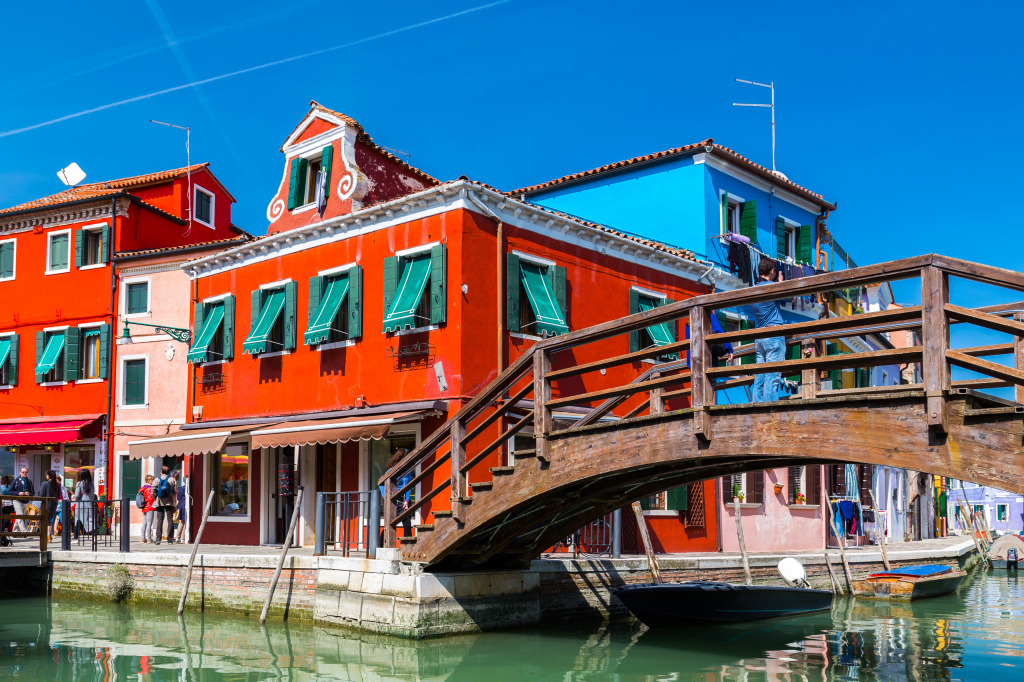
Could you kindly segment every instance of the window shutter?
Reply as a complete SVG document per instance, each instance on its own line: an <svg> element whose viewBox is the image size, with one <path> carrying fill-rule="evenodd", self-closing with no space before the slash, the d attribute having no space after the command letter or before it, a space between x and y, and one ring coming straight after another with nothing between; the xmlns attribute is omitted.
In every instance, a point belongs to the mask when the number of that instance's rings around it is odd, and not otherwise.
<svg viewBox="0 0 1024 682"><path fill-rule="evenodd" d="M629 293L629 314L632 315L639 312L639 292L631 287ZM640 351L640 336L643 330L636 330L629 333L629 353Z"/></svg>
<svg viewBox="0 0 1024 682"><path fill-rule="evenodd" d="M506 325L508 332L521 332L522 312L520 307L522 298L522 284L520 266L520 257L513 253L508 253L506 259Z"/></svg>
<svg viewBox="0 0 1024 682"><path fill-rule="evenodd" d="M721 234L725 234L729 232L728 215L728 194L724 191L721 196Z"/></svg>
<svg viewBox="0 0 1024 682"><path fill-rule="evenodd" d="M19 334L13 334L10 338L10 346L8 359L9 367L9 378L8 385L13 386L17 386L18 382L19 356Z"/></svg>
<svg viewBox="0 0 1024 682"><path fill-rule="evenodd" d="M740 364L743 365L756 363L756 354L752 354L740 358ZM740 329L744 330L753 328L753 321L746 319L742 319L740 322ZM743 340L744 345L751 343L750 340Z"/></svg>
<svg viewBox="0 0 1024 682"><path fill-rule="evenodd" d="M801 492L800 487L803 467L797 466L795 467L788 467L788 499L790 504L796 504L796 495Z"/></svg>
<svg viewBox="0 0 1024 682"><path fill-rule="evenodd" d="M222 344L223 351L222 360L229 360L233 358L235 319L235 299L234 295L230 295L223 300L224 312L223 320L221 324Z"/></svg>
<svg viewBox="0 0 1024 682"><path fill-rule="evenodd" d="M328 199L330 198L331 190L331 175L333 155L333 145L327 145L322 149L321 168L325 174L326 182L326 191Z"/></svg>
<svg viewBox="0 0 1024 682"><path fill-rule="evenodd" d="M803 225L798 228L797 233L795 259L800 262L813 265L813 225Z"/></svg>
<svg viewBox="0 0 1024 682"><path fill-rule="evenodd" d="M299 185L300 159L297 157L291 160L289 178L289 191L287 203L287 209L294 209L298 204Z"/></svg>
<svg viewBox="0 0 1024 682"><path fill-rule="evenodd" d="M311 276L309 279L308 309L307 314L307 328L313 325L319 306L321 298L321 292L324 278L320 276Z"/></svg>
<svg viewBox="0 0 1024 682"><path fill-rule="evenodd" d="M670 320L663 323L670 333L672 342L678 341L679 338L678 333L678 320ZM672 299L666 297L662 301L661 306L670 304L674 302Z"/></svg>
<svg viewBox="0 0 1024 682"><path fill-rule="evenodd" d="M804 492L806 499L806 503L810 505L821 505L821 470L819 465L806 467L805 487Z"/></svg>
<svg viewBox="0 0 1024 682"><path fill-rule="evenodd" d="M383 270L383 308L384 316L386 317L395 294L398 278L398 257L394 256L385 258Z"/></svg>
<svg viewBox="0 0 1024 682"><path fill-rule="evenodd" d="M643 510L651 510L651 496L643 496L639 501L640 505Z"/></svg>
<svg viewBox="0 0 1024 682"><path fill-rule="evenodd" d="M800 360L802 351L801 346L799 343L793 344L787 347L785 357L788 360ZM800 382L801 378L799 374L787 376L788 381Z"/></svg>
<svg viewBox="0 0 1024 682"><path fill-rule="evenodd" d="M297 328L297 282L293 280L285 284L285 304L283 313L285 317L284 322L284 350L293 350L296 348Z"/></svg>
<svg viewBox="0 0 1024 682"><path fill-rule="evenodd" d="M45 332L36 332L36 340L35 367L38 367L40 362L45 344ZM36 383L42 383L43 378L43 374L35 373L35 379Z"/></svg>
<svg viewBox="0 0 1024 682"><path fill-rule="evenodd" d="M255 328L260 315L261 305L261 289L256 289L251 292L250 323L250 334Z"/></svg>
<svg viewBox="0 0 1024 682"><path fill-rule="evenodd" d="M361 265L356 265L348 271L349 283L349 291L347 295L348 301L348 339L361 338L361 324L362 318L361 314L362 270Z"/></svg>
<svg viewBox="0 0 1024 682"><path fill-rule="evenodd" d="M756 216L757 208L757 200L744 202L740 206L739 229L740 234L748 237L753 245L757 243L757 220Z"/></svg>
<svg viewBox="0 0 1024 682"><path fill-rule="evenodd" d="M85 231L81 229L75 231L75 267L81 267L83 261L84 241ZM53 262L52 256L50 261Z"/></svg>
<svg viewBox="0 0 1024 682"><path fill-rule="evenodd" d="M201 332L203 325L205 306L203 302L199 301L199 302L194 303L194 330L192 338L193 343L197 339Z"/></svg>
<svg viewBox="0 0 1024 682"><path fill-rule="evenodd" d="M549 266L548 273L551 280L556 301L561 311L568 328L569 320L567 308L566 286L567 272L565 267L557 266Z"/></svg>
<svg viewBox="0 0 1024 682"><path fill-rule="evenodd" d="M780 260L785 259L787 255L786 250L786 227L785 220L781 217L777 217L775 229L776 236L777 256Z"/></svg>
<svg viewBox="0 0 1024 682"><path fill-rule="evenodd" d="M431 270L429 286L430 296L430 324L440 324L446 322L446 306L445 293L447 272L446 265L446 248L444 243L431 248Z"/></svg>
<svg viewBox="0 0 1024 682"><path fill-rule="evenodd" d="M759 504L763 503L764 493L764 471L757 471L746 473L746 482L747 494L744 501L751 503Z"/></svg>
<svg viewBox="0 0 1024 682"><path fill-rule="evenodd" d="M65 343L63 353L64 377L66 381L74 381L78 379L78 375L80 355L81 332L79 328L75 327L70 327L65 332Z"/></svg>
<svg viewBox="0 0 1024 682"><path fill-rule="evenodd" d="M107 263L109 259L109 247L110 229L109 225L104 225L101 234L101 251L99 261L101 263Z"/></svg>
<svg viewBox="0 0 1024 682"><path fill-rule="evenodd" d="M666 491L666 509L676 511L686 511L688 507L688 486L685 485Z"/></svg>
<svg viewBox="0 0 1024 682"><path fill-rule="evenodd" d="M103 324L100 328L100 350L98 378L110 379L110 334L111 326L108 324Z"/></svg>
<svg viewBox="0 0 1024 682"><path fill-rule="evenodd" d="M13 242L8 242L0 245L0 277L7 278L14 276L14 253L15 247Z"/></svg>

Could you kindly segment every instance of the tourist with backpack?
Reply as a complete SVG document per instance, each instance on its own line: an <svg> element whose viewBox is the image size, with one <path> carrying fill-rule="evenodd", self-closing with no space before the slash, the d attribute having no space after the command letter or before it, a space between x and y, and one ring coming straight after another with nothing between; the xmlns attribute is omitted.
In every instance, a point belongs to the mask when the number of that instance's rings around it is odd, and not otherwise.
<svg viewBox="0 0 1024 682"><path fill-rule="evenodd" d="M164 535L164 520L167 520L167 538L168 544L174 544L173 525L173 516L177 503L177 484L175 480L170 474L170 468L166 465L162 467L160 476L153 482L154 498L154 510L156 522L156 534L153 544L159 545Z"/></svg>
<svg viewBox="0 0 1024 682"><path fill-rule="evenodd" d="M142 543L148 543L153 541L152 535L155 505L155 497L152 485L154 477L151 473L145 476L145 483L139 490L136 497L136 506L143 512Z"/></svg>

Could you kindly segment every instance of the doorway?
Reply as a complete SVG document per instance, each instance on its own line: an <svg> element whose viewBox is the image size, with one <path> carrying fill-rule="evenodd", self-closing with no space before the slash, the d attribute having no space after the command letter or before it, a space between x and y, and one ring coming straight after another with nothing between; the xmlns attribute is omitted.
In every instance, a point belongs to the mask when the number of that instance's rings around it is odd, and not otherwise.
<svg viewBox="0 0 1024 682"><path fill-rule="evenodd" d="M266 543L279 546L284 541L294 505L296 488L296 478L294 452L292 447L274 447L266 450L269 468L267 488L269 492L269 496Z"/></svg>

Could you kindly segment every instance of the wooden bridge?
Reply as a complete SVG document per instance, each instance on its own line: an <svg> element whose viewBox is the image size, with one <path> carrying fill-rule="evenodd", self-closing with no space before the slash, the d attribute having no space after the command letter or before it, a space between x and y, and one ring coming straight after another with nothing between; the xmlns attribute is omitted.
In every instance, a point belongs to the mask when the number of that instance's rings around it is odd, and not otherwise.
<svg viewBox="0 0 1024 682"><path fill-rule="evenodd" d="M684 484L745 471L807 464L858 462L912 469L1024 492L1024 302L972 308L950 302L950 281L962 278L1017 292L1024 290L1024 274L933 254L768 285L696 297L539 342L380 479L385 488L385 545L400 546L403 558L454 568L521 563L532 558L585 523L641 497ZM720 309L908 279L920 280L922 305L737 332L710 333L709 315ZM823 391L821 371L916 363L922 383ZM799 394L781 402L716 405L715 392L752 382L752 374L771 372L801 376ZM752 354L754 339L781 335L802 347L801 358L772 363L711 366L710 344L745 341L737 355ZM900 330L919 330L920 346L825 356L826 340ZM627 335L657 324L679 324L689 324L690 339L622 354ZM950 349L950 326L968 324L1011 335L1006 344ZM501 456L516 433L533 431L536 448ZM398 537L397 528L418 511L422 522L414 537ZM393 503L418 486L421 494L399 515ZM583 406L582 418L567 422L555 419L556 412ZM985 391L1014 386L1015 402L999 398ZM951 380L951 365L967 369L978 378ZM1000 355L1013 356L1011 367L984 358ZM401 488L397 483L411 471L415 476Z"/></svg>

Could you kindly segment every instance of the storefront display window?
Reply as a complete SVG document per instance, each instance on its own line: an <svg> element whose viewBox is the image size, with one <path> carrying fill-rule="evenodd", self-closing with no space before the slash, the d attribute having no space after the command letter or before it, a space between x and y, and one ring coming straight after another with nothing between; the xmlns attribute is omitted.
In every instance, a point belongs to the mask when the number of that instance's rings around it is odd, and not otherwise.
<svg viewBox="0 0 1024 682"><path fill-rule="evenodd" d="M407 435L394 435L378 440L370 440L370 471L371 479L370 484L371 488L375 488L381 476L385 471L385 465L396 449L402 447L411 450L416 447L416 437L412 434Z"/></svg>
<svg viewBox="0 0 1024 682"><path fill-rule="evenodd" d="M249 512L249 475L250 459L248 450L244 444L228 445L223 453L216 453L211 457L212 468L211 476L215 492L213 514L224 516L246 516Z"/></svg>
<svg viewBox="0 0 1024 682"><path fill-rule="evenodd" d="M79 472L88 469L93 476L94 485L100 485L96 479L95 462L95 446L90 444L85 446L66 446L64 452L64 484L69 490L73 490L78 480Z"/></svg>

